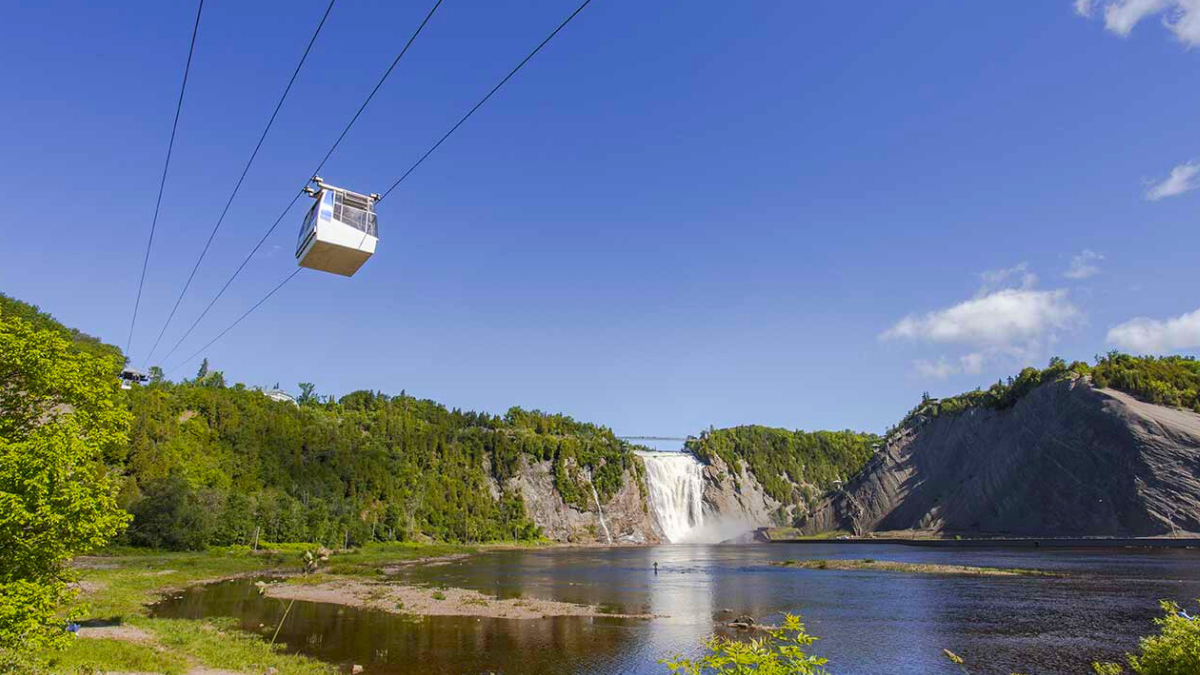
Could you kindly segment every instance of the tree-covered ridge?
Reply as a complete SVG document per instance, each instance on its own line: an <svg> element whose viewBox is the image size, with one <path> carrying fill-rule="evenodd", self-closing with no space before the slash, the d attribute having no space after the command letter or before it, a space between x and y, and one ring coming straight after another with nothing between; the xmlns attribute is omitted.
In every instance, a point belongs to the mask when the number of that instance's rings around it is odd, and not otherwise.
<svg viewBox="0 0 1200 675"><path fill-rule="evenodd" d="M926 394L921 402L905 416L897 428L903 428L918 417L935 417L945 414L953 414L973 408L1003 410L1011 407L1024 396L1044 383L1090 375L1094 386L1122 391L1151 403L1184 408L1200 412L1200 362L1190 356L1134 356L1113 351L1097 358L1094 366L1078 360L1068 365L1062 358L1052 358L1045 369L1026 367L1018 375L996 383L986 390L980 389L941 399L933 399Z"/></svg>
<svg viewBox="0 0 1200 675"><path fill-rule="evenodd" d="M541 533L526 516L521 496L503 488L520 467L521 459L552 462L556 487L567 502L583 510L595 509L591 482L604 503L621 488L623 472L636 469L629 447L609 431L562 416L511 408L504 417L448 408L430 400L361 391L335 401L312 394L299 406L273 400L240 385L226 389L212 371L192 382L155 384L128 392L134 420L127 456L115 458L126 470L123 502L136 517L128 535L131 543L179 548L250 542L255 534L272 541L310 541L334 544L423 539L468 542L537 538Z"/></svg>
<svg viewBox="0 0 1200 675"><path fill-rule="evenodd" d="M699 438L689 439L685 447L703 461L710 463L715 456L721 458L734 473L740 473L743 464L748 467L771 497L784 504L801 504L812 500L821 492L834 486L835 482L846 479L860 470L872 455L880 440L875 434L850 431L817 431L813 432L749 425L703 432Z"/></svg>
<svg viewBox="0 0 1200 675"><path fill-rule="evenodd" d="M1097 365L1090 370L1095 386L1114 388L1155 404L1185 408L1200 413L1200 362L1191 356L1139 357L1113 352L1098 359Z"/></svg>
<svg viewBox="0 0 1200 675"><path fill-rule="evenodd" d="M20 319L33 331L49 331L64 337L72 343L74 347L99 357L116 359L118 371L125 360L118 347L104 343L100 339L64 325L48 313L42 311L36 306L0 293L0 314L10 319Z"/></svg>

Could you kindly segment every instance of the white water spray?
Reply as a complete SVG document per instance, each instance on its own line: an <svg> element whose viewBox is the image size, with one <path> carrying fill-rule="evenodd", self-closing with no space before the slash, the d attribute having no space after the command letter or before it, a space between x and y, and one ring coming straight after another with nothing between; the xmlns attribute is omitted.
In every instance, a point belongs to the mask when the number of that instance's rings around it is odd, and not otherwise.
<svg viewBox="0 0 1200 675"><path fill-rule="evenodd" d="M605 521L597 491L593 483L589 481L593 494L597 508L599 522L604 533L608 544L612 545L613 541Z"/></svg>
<svg viewBox="0 0 1200 675"><path fill-rule="evenodd" d="M704 485L703 466L695 456L687 452L639 452L635 453L642 458L646 469L646 481L651 505L654 509L665 536L672 543L687 541L691 533L704 525L703 498Z"/></svg>

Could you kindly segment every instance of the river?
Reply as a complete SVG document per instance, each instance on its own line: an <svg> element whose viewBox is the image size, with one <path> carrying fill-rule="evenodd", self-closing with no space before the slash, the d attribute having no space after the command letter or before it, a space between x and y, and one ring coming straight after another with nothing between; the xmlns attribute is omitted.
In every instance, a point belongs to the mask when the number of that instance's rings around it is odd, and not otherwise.
<svg viewBox="0 0 1200 675"><path fill-rule="evenodd" d="M290 649L341 665L362 664L369 675L481 674L644 675L667 672L656 660L675 653L698 654L700 643L732 615L749 614L761 622L777 622L784 612L801 613L811 633L820 638L811 651L827 658L833 675L960 674L941 654L944 647L969 659L973 673L1075 674L1088 672L1092 659L1116 659L1136 646L1137 637L1152 632L1160 597L1194 608L1200 593L1200 551L1173 549L965 549L929 549L890 545L786 544L725 546L696 544L651 547L577 548L491 552L444 564L406 569L401 579L409 582L467 588L502 597L530 597L600 605L620 613L651 613L665 618L650 620L565 617L523 621L461 617L409 617L328 604L297 602L279 636ZM283 609L280 601L259 596L250 581L239 580L190 589L155 606L157 617L234 616L245 629L260 632L275 625ZM1062 577L947 576L865 571L808 570L770 566L769 561L804 558L854 558L1049 570L1064 573Z"/></svg>

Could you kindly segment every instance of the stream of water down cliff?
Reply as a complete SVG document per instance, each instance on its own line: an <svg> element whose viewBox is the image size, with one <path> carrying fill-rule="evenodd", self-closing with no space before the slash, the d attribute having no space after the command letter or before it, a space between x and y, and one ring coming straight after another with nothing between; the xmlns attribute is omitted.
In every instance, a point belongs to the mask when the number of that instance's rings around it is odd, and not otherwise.
<svg viewBox="0 0 1200 675"><path fill-rule="evenodd" d="M704 489L703 466L692 454L684 452L648 452L638 451L638 455L642 458L646 469L646 481L650 503L656 514L665 536L672 543L688 542L692 534L704 525L703 493Z"/></svg>

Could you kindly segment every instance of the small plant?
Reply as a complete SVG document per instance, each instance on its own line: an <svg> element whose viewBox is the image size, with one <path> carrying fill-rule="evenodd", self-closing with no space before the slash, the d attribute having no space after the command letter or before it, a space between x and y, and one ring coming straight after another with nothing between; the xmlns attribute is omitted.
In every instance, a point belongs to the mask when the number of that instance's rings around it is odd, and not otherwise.
<svg viewBox="0 0 1200 675"><path fill-rule="evenodd" d="M970 675L970 671L967 669L965 660L950 650L943 648L943 654L965 674ZM1011 675L1023 675L1019 673L1014 673Z"/></svg>
<svg viewBox="0 0 1200 675"><path fill-rule="evenodd" d="M441 601L446 599L446 595L442 591L438 590L431 594L432 599L436 600Z"/></svg>
<svg viewBox="0 0 1200 675"><path fill-rule="evenodd" d="M786 614L783 627L768 630L768 637L746 641L740 641L722 637L713 637L706 644L708 654L697 660L686 659L677 656L673 659L665 659L659 662L669 667L669 672L684 675L829 675L823 667L828 660L807 654L805 650L818 639L808 634L798 615Z"/></svg>
<svg viewBox="0 0 1200 675"><path fill-rule="evenodd" d="M300 556L301 566L301 574L306 577L317 572L321 564L328 561L331 552L322 546L315 551L306 549ZM294 596L287 605L281 618L271 638L270 644L274 644L283 625L295 602ZM266 585L262 580L255 583L259 595L265 595Z"/></svg>

